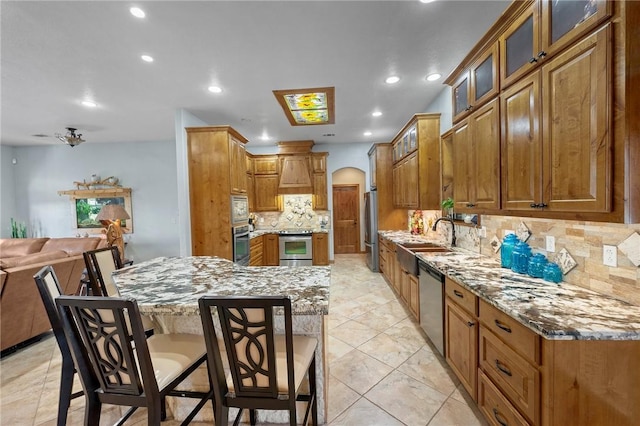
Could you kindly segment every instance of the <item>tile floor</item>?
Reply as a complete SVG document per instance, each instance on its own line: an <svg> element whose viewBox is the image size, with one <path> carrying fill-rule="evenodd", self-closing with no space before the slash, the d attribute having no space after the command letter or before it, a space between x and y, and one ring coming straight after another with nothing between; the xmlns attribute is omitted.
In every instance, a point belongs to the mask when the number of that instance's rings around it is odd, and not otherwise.
<svg viewBox="0 0 640 426"><path fill-rule="evenodd" d="M479 412L443 359L426 341L420 329L412 320L380 274L370 272L365 265L363 255L337 255L332 270L331 296L328 337L329 389L328 426L450 425L455 426L487 425ZM0 425L55 425L61 359L53 337L49 336L38 342L0 360ZM73 401L69 412L68 425L82 425L84 400L79 398ZM121 408L105 405L100 424L110 425L121 416ZM137 426L146 425L146 410L139 410L126 424ZM180 422L169 420L162 425L176 425Z"/></svg>

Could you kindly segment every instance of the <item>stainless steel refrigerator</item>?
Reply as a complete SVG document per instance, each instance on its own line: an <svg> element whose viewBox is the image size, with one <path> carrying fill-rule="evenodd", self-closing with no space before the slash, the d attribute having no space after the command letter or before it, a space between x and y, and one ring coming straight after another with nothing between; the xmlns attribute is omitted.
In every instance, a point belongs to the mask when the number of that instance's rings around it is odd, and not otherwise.
<svg viewBox="0 0 640 426"><path fill-rule="evenodd" d="M377 204L377 192L374 190L365 193L364 205L365 215L365 241L366 261L368 266L372 271L377 272L379 271L378 257L378 227Z"/></svg>

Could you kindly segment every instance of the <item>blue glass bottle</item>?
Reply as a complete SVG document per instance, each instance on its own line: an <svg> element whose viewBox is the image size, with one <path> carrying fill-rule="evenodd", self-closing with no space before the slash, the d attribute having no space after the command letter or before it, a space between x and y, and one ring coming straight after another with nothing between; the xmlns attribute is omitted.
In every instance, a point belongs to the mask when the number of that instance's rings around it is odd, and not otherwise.
<svg viewBox="0 0 640 426"><path fill-rule="evenodd" d="M527 274L528 268L529 259L531 256L531 248L527 243L523 242L517 242L513 249L511 269L515 272L523 274Z"/></svg>
<svg viewBox="0 0 640 426"><path fill-rule="evenodd" d="M540 253L537 253L532 256L529 261L528 268L528 273L531 277L538 278L542 278L544 269L548 261L544 255Z"/></svg>
<svg viewBox="0 0 640 426"><path fill-rule="evenodd" d="M515 244L519 242L518 237L514 234L507 234L503 239L501 250L501 266L505 268L511 268L512 254Z"/></svg>
<svg viewBox="0 0 640 426"><path fill-rule="evenodd" d="M544 267L543 276L544 280L551 282L558 283L562 281L563 277L562 271L556 263L550 262Z"/></svg>

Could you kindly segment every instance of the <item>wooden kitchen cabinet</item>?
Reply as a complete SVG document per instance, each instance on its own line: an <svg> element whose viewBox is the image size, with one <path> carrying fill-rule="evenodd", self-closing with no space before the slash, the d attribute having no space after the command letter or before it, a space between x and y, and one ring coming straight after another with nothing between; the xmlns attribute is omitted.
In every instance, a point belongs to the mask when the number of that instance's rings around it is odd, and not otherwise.
<svg viewBox="0 0 640 426"><path fill-rule="evenodd" d="M498 42L494 42L493 45L486 49L470 67L461 73L452 87L453 117L453 122L455 123L464 118L492 98L497 95L499 87L498 78L498 57L499 53L498 46Z"/></svg>
<svg viewBox="0 0 640 426"><path fill-rule="evenodd" d="M476 402L477 400L477 370L478 344L477 297L461 286L448 278L445 278L445 285L445 344L446 360L467 391Z"/></svg>
<svg viewBox="0 0 640 426"><path fill-rule="evenodd" d="M494 99L464 120L455 127L453 133L454 192L455 210L476 213L480 211L494 211L500 208L500 120L498 99Z"/></svg>
<svg viewBox="0 0 640 426"><path fill-rule="evenodd" d="M278 171L278 155L254 155L253 158L254 174L259 175L277 175Z"/></svg>
<svg viewBox="0 0 640 426"><path fill-rule="evenodd" d="M607 59L610 55L610 27L606 26L552 59L539 70L513 85L501 95L502 107L503 145L502 149L503 195L502 208L512 210L544 209L548 211L577 212L605 212L611 210L611 137L609 129L611 102L608 84L611 72Z"/></svg>
<svg viewBox="0 0 640 426"><path fill-rule="evenodd" d="M231 195L242 191L246 194L247 177L244 145L247 141L243 136L229 126L187 127L187 158L189 173L189 189L191 232L191 254L195 256L206 255L232 259L231 217Z"/></svg>
<svg viewBox="0 0 640 426"><path fill-rule="evenodd" d="M231 163L230 173L231 193L236 194L247 194L247 189L246 166L247 162L246 157L246 150L244 145L246 142L231 136L229 139L230 165Z"/></svg>
<svg viewBox="0 0 640 426"><path fill-rule="evenodd" d="M320 266L324 266L329 265L329 252L328 233L313 233L312 238L312 261L313 265Z"/></svg>
<svg viewBox="0 0 640 426"><path fill-rule="evenodd" d="M264 262L263 257L263 235L252 238L250 241L250 257L249 266L263 266Z"/></svg>
<svg viewBox="0 0 640 426"><path fill-rule="evenodd" d="M312 167L313 189L312 206L314 210L328 210L328 195L326 169L326 159L329 153L323 152L319 153L311 153Z"/></svg>
<svg viewBox="0 0 640 426"><path fill-rule="evenodd" d="M254 174L255 200L255 211L259 212L270 211L281 211L281 198L278 193L278 176L276 175Z"/></svg>
<svg viewBox="0 0 640 426"><path fill-rule="evenodd" d="M279 266L279 238L278 234L263 234L263 262L264 266Z"/></svg>
<svg viewBox="0 0 640 426"><path fill-rule="evenodd" d="M408 273L409 282L408 283L408 306L409 310L413 315L415 320L419 322L420 320L419 280L417 276Z"/></svg>
<svg viewBox="0 0 640 426"><path fill-rule="evenodd" d="M392 145L389 143L379 143L373 144L368 152L370 169L369 168L370 182L375 184L370 188L375 188L377 195L377 207L378 229L382 230L389 229L406 229L407 225L407 214L405 209L394 207L395 189L393 183L394 171L392 157Z"/></svg>
<svg viewBox="0 0 640 426"><path fill-rule="evenodd" d="M310 155L287 154L283 155L278 155L279 167L278 165L279 178L279 183L278 187L281 194L286 193L290 194L309 193L313 193L313 183L310 171L311 167Z"/></svg>
<svg viewBox="0 0 640 426"><path fill-rule="evenodd" d="M392 141L392 151L395 156L392 174L393 184L393 202L395 208L422 209L439 209L440 203L440 192L434 188L440 188L440 114L415 114Z"/></svg>

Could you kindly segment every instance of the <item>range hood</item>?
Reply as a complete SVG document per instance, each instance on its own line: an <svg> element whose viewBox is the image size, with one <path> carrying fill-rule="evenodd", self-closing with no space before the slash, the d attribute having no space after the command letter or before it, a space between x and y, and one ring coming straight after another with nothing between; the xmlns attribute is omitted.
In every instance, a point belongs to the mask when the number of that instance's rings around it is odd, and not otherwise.
<svg viewBox="0 0 640 426"><path fill-rule="evenodd" d="M313 185L311 169L311 149L314 143L311 139L304 141L278 142L279 149L278 162L279 171L278 194L308 194L313 193Z"/></svg>

